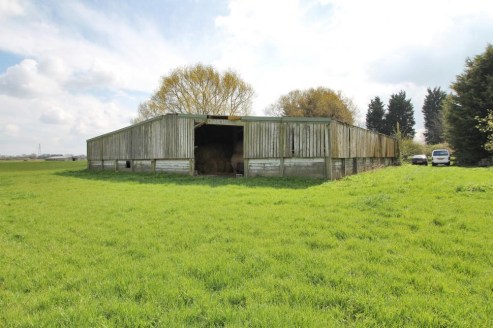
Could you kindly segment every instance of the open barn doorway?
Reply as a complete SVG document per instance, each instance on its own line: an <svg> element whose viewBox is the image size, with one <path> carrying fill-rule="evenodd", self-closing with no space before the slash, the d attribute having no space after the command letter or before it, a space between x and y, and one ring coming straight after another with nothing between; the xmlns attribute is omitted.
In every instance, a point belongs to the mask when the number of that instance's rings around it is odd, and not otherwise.
<svg viewBox="0 0 493 328"><path fill-rule="evenodd" d="M224 175L243 174L243 126L215 125L210 125L206 124L196 128L194 134L195 154L195 173L201 175Z"/></svg>

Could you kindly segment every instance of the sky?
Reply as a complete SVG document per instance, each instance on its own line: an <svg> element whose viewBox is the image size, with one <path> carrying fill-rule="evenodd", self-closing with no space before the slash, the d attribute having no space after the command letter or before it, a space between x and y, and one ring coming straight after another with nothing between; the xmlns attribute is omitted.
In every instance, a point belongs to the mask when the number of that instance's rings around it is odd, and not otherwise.
<svg viewBox="0 0 493 328"><path fill-rule="evenodd" d="M265 109L283 95L293 90L323 86L342 93L353 100L358 109L357 124L363 125L370 100L378 95L386 105L390 95L403 90L413 102L418 138L423 134L422 107L427 88L440 87L448 93L450 85L464 69L466 60L483 52L488 43L493 43L493 3L489 0L371 0L140 0L75 1L69 0L0 0L0 155L37 154L41 145L41 153L85 155L87 139L130 125L131 119L137 115L138 104L148 99L158 87L161 79L175 68L200 63L213 66L220 71L232 69L255 88L252 115L265 115Z"/></svg>

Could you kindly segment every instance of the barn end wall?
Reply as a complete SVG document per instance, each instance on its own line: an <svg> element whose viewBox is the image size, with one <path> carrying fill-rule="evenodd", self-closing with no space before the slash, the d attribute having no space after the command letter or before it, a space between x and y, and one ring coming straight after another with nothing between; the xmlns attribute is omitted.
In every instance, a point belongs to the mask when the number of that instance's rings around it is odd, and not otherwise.
<svg viewBox="0 0 493 328"><path fill-rule="evenodd" d="M300 176L317 178L336 179L381 167L393 165L398 157L398 143L394 138L357 127L323 118L273 118L245 117L231 121L227 118L210 117L202 115L164 115L87 141L88 168L102 170L144 172L169 172L195 175L194 129L205 124L214 125L229 125L242 126L244 131L243 145L244 175L248 177L263 176L273 177Z"/></svg>
<svg viewBox="0 0 493 328"><path fill-rule="evenodd" d="M193 137L194 121L187 118L173 115L159 117L110 133L91 139L87 141L88 169L99 169L117 171L146 172L167 172L193 174L194 141Z"/></svg>

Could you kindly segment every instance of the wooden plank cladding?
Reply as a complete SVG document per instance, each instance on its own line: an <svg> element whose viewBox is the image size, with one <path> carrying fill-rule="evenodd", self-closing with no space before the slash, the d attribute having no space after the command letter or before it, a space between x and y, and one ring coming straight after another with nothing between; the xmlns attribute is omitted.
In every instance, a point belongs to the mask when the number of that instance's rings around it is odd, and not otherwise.
<svg viewBox="0 0 493 328"><path fill-rule="evenodd" d="M190 164L191 164L189 160L156 160L155 167L155 171L158 172L165 172L176 173L187 174L191 171Z"/></svg>
<svg viewBox="0 0 493 328"><path fill-rule="evenodd" d="M184 159L193 158L194 143L193 136L193 120L176 116L162 116L162 117L129 127L103 136L88 140L88 159L118 160L145 159L163 158Z"/></svg>
<svg viewBox="0 0 493 328"><path fill-rule="evenodd" d="M137 160L133 161L133 170L136 172L151 172L152 170L152 161L150 160Z"/></svg>
<svg viewBox="0 0 493 328"><path fill-rule="evenodd" d="M245 147L244 158L289 158L293 157L298 158L311 158L324 157L326 152L324 143L326 130L326 124L308 123L296 123L270 122L261 121L257 122L250 122L245 125Z"/></svg>
<svg viewBox="0 0 493 328"><path fill-rule="evenodd" d="M305 176L315 178L324 178L326 174L325 173L325 158L292 158L284 160L284 169L283 176Z"/></svg>
<svg viewBox="0 0 493 328"><path fill-rule="evenodd" d="M103 152L103 139L99 138L94 140L87 142L87 156L88 160L94 159L95 160L102 160Z"/></svg>
<svg viewBox="0 0 493 328"><path fill-rule="evenodd" d="M324 143L325 135L325 124L303 123L286 123L285 133L286 137L286 141L284 149L284 153L285 157L306 158L313 158L324 157L326 152Z"/></svg>
<svg viewBox="0 0 493 328"><path fill-rule="evenodd" d="M217 160L221 156L225 174L243 174L250 177L257 176L301 176L334 179L393 164L398 156L399 146L395 138L325 118L295 117L238 117L174 114L160 116L116 131L87 140L88 168L119 171L144 172L170 172L184 174L208 174L199 167L199 161L203 168L209 166L201 162ZM201 161L195 160L199 153L203 155Z"/></svg>
<svg viewBox="0 0 493 328"><path fill-rule="evenodd" d="M244 158L279 158L281 153L280 146L280 139L281 135L280 130L281 125L277 122L251 122L245 125L244 136Z"/></svg>
<svg viewBox="0 0 493 328"><path fill-rule="evenodd" d="M247 164L248 176L252 177L256 176L273 177L277 177L281 176L280 167L281 169L281 161L278 159L250 159Z"/></svg>
<svg viewBox="0 0 493 328"><path fill-rule="evenodd" d="M331 137L330 135L331 142L332 158L359 158L366 157L371 158L390 157L394 158L398 156L396 151L397 143L394 138L358 127L345 124L333 121L331 124Z"/></svg>
<svg viewBox="0 0 493 328"><path fill-rule="evenodd" d="M350 127L349 125L343 124L336 122L332 122L330 129L331 133L330 137L331 151L332 158L349 158L350 146L349 131Z"/></svg>
<svg viewBox="0 0 493 328"><path fill-rule="evenodd" d="M250 159L247 164L248 176L280 177L285 176L304 176L316 178L325 178L325 162L324 158L291 158L289 159L285 159L283 162L279 159Z"/></svg>

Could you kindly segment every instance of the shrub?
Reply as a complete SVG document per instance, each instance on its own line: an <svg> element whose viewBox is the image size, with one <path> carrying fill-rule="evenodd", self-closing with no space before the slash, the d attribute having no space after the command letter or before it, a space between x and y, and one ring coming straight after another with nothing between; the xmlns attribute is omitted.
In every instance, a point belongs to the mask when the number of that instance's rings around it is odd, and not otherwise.
<svg viewBox="0 0 493 328"><path fill-rule="evenodd" d="M426 149L425 145L419 143L414 141L411 139L402 139L400 142L400 150L401 160L404 161L410 161L412 156L418 154L424 154L426 153Z"/></svg>

